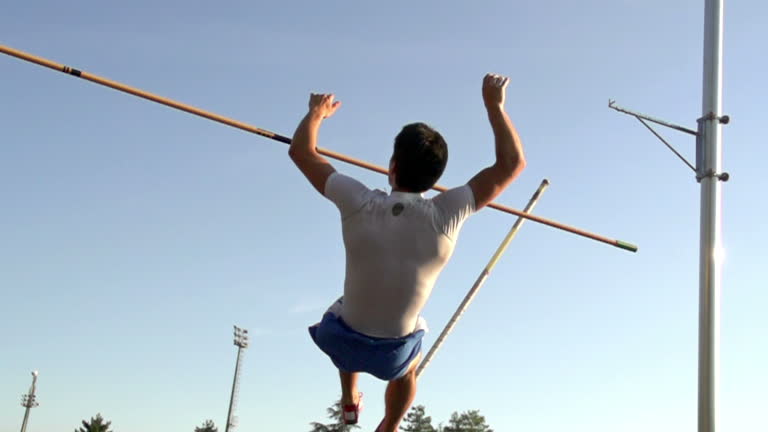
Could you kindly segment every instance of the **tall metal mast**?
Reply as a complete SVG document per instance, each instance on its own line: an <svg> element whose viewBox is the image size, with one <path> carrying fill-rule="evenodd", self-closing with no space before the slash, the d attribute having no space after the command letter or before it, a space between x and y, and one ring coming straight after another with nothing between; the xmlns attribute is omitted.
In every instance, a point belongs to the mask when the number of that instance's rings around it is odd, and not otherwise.
<svg viewBox="0 0 768 432"><path fill-rule="evenodd" d="M698 410L698 432L713 432L717 430L718 420L719 356L720 338L720 302L723 253L722 242L722 189L721 180L727 180L728 176L722 173L722 124L729 120L722 115L722 55L723 33L723 0L706 0L705 15L702 116L699 120L699 143L697 147L697 177L701 184L700 249L700 269L699 286L700 290L699 329Z"/></svg>
<svg viewBox="0 0 768 432"><path fill-rule="evenodd" d="M21 432L25 432L27 427L29 417L31 408L39 406L39 404L36 399L36 383L39 373L37 370L31 372L33 379L29 392L26 394L22 395L22 399L21 404L25 409L25 413L23 421L21 428Z"/></svg>
<svg viewBox="0 0 768 432"><path fill-rule="evenodd" d="M243 350L248 347L248 330L234 326L234 345L238 346L237 358L229 407L225 432L230 432L237 424L237 417L235 416L235 412L239 390L239 383L241 371L241 366Z"/></svg>
<svg viewBox="0 0 768 432"><path fill-rule="evenodd" d="M720 318L720 307L722 266L724 255L722 244L722 182L729 180L729 174L722 171L722 126L731 120L722 111L723 0L705 0L703 68L702 115L698 120L698 127L696 131L619 107L613 101L609 101L609 107L635 117L666 145L696 173L696 180L701 183L700 203L699 301L698 370L698 432L716 432L718 428L719 386ZM695 167L670 145L647 123L651 122L696 136L696 162Z"/></svg>

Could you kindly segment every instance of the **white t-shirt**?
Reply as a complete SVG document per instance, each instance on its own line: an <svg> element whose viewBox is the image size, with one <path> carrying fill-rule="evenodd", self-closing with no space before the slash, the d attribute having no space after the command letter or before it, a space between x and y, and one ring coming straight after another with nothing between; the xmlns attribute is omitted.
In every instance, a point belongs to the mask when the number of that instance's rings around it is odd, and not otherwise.
<svg viewBox="0 0 768 432"><path fill-rule="evenodd" d="M465 219L475 211L475 203L471 188L467 185L443 192L430 199L425 199L422 194L395 191L389 194L380 190L371 190L353 178L335 172L327 179L324 195L338 206L341 215L342 230L346 253L346 273L341 318L352 328L369 336L391 338L404 336L413 332L421 311L429 297L438 275L452 255L457 237Z"/></svg>

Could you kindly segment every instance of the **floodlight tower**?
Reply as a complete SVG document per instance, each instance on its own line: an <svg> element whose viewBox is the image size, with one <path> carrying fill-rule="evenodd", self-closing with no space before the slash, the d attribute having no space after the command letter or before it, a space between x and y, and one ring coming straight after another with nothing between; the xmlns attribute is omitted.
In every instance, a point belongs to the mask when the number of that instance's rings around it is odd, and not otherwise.
<svg viewBox="0 0 768 432"><path fill-rule="evenodd" d="M225 432L230 432L236 426L237 420L236 416L234 415L239 391L239 382L241 371L241 366L243 350L248 347L248 330L234 326L234 343L238 348L236 364L230 401Z"/></svg>
<svg viewBox="0 0 768 432"><path fill-rule="evenodd" d="M25 413L23 421L21 428L21 432L25 432L28 422L30 412L31 408L39 406L39 404L36 399L36 383L39 372L36 370L31 372L33 379L29 392L26 394L22 395L22 399L21 404L25 409Z"/></svg>

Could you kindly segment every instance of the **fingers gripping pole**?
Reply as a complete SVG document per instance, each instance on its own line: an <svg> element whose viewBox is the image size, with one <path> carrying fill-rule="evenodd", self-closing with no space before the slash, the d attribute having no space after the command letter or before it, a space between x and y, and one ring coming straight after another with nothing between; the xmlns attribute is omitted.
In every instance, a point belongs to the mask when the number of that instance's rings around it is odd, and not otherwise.
<svg viewBox="0 0 768 432"><path fill-rule="evenodd" d="M429 351L417 368L416 373L418 378L428 365L436 353L468 307L510 243L525 220L523 217L519 217L476 280L472 287L459 306ZM537 190L531 198L523 211L528 214L535 206L542 193L549 187L549 180L544 179Z"/></svg>
<svg viewBox="0 0 768 432"><path fill-rule="evenodd" d="M80 78L161 104L252 133L290 145L291 139L267 130L261 129L246 123L242 122L163 97L117 82L67 66L5 46L0 45L0 53L8 55ZM599 235L548 219L528 214L519 210L495 203L489 203L488 207L555 228L633 252L637 251L637 245ZM387 174L389 169L322 148L317 148L318 153L328 157L379 173ZM445 187L437 185L432 188L439 191L446 191Z"/></svg>

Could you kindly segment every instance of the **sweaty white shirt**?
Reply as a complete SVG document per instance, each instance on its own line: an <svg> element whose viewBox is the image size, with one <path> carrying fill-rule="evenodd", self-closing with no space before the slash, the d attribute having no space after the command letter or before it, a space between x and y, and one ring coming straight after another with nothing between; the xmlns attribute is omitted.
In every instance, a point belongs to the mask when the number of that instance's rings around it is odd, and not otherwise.
<svg viewBox="0 0 768 432"><path fill-rule="evenodd" d="M342 230L346 253L346 273L341 318L352 328L369 336L391 338L404 336L413 332L421 311L430 295L438 275L452 255L457 237L465 219L475 211L474 197L470 186L466 185L441 193L428 200L418 193L396 192L389 193L379 190L371 190L353 178L335 172L327 179L324 195L338 206L341 215Z"/></svg>

